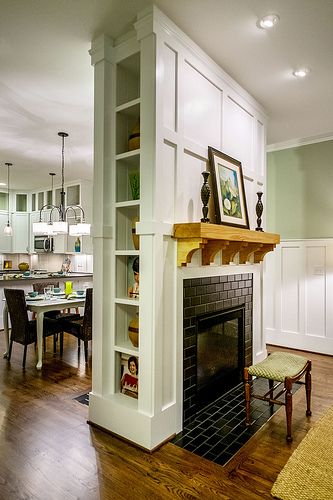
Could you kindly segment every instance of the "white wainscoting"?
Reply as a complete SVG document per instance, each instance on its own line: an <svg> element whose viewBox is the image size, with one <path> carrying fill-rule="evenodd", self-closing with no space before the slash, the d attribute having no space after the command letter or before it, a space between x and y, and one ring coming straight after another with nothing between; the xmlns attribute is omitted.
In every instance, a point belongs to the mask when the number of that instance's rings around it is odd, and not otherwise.
<svg viewBox="0 0 333 500"><path fill-rule="evenodd" d="M265 258L263 312L264 310L264 330L267 343L282 346L327 354L333 354L333 239L321 239L319 240L290 240L282 241L275 251L267 254Z"/></svg>

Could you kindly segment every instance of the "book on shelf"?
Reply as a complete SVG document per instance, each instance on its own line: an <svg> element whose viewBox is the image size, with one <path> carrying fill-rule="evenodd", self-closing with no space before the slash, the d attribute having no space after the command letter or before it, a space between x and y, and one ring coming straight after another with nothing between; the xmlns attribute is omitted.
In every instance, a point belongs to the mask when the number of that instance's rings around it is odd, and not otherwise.
<svg viewBox="0 0 333 500"><path fill-rule="evenodd" d="M121 374L120 385L121 393L134 398L138 399L138 357L129 355L122 353L121 358Z"/></svg>

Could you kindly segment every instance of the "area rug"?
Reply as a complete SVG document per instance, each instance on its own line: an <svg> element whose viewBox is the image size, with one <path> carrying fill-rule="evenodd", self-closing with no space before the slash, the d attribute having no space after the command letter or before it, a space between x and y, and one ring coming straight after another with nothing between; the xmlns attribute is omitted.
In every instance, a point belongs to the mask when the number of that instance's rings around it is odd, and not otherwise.
<svg viewBox="0 0 333 500"><path fill-rule="evenodd" d="M333 407L331 407L320 419L309 432L293 453L279 475L271 491L272 497L282 500L333 500Z"/></svg>
<svg viewBox="0 0 333 500"><path fill-rule="evenodd" d="M89 393L85 394L84 394L74 398L76 400L81 403L85 405L88 405L89 407Z"/></svg>

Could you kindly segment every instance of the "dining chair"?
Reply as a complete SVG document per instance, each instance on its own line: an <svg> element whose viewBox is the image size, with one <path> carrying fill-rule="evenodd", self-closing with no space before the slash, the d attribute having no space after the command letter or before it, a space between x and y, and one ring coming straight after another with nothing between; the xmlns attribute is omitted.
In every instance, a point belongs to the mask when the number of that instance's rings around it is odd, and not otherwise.
<svg viewBox="0 0 333 500"><path fill-rule="evenodd" d="M7 304L11 325L10 341L7 361L10 361L13 343L16 342L24 346L23 362L22 366L25 368L27 348L28 345L37 342L37 331L36 320L29 320L28 313L26 306L25 294L24 290L18 289L8 289L4 288L4 293ZM53 319L44 317L43 330L43 334L44 338L53 335L54 337L54 352L56 352L56 336L60 331L61 326L58 321Z"/></svg>
<svg viewBox="0 0 333 500"><path fill-rule="evenodd" d="M61 325L60 340L60 354L64 353L63 352L63 332L75 336L78 340L78 349L80 352L80 341L82 340L84 344L85 362L88 363L88 343L92 338L92 308L93 288L87 288L84 309L84 315L77 319L70 319L65 317L59 320Z"/></svg>
<svg viewBox="0 0 333 500"><path fill-rule="evenodd" d="M35 283L33 283L33 291L39 292L37 293L40 294L44 294L44 288L46 288L53 285L55 288L59 288L59 281L57 282L53 281L51 282L47 282L43 280L42 281ZM59 310L54 310L46 312L44 314L45 317L53 318L56 318L59 313L60 315L61 311ZM34 320L36 316L34 312L33 317Z"/></svg>

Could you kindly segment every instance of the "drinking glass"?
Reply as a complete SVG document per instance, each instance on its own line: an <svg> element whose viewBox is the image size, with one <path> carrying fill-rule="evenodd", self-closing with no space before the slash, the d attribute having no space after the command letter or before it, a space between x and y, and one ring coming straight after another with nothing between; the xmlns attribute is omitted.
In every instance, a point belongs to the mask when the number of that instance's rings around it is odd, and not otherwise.
<svg viewBox="0 0 333 500"><path fill-rule="evenodd" d="M44 288L44 293L45 299L51 299L53 295L53 291L54 285L50 285Z"/></svg>

